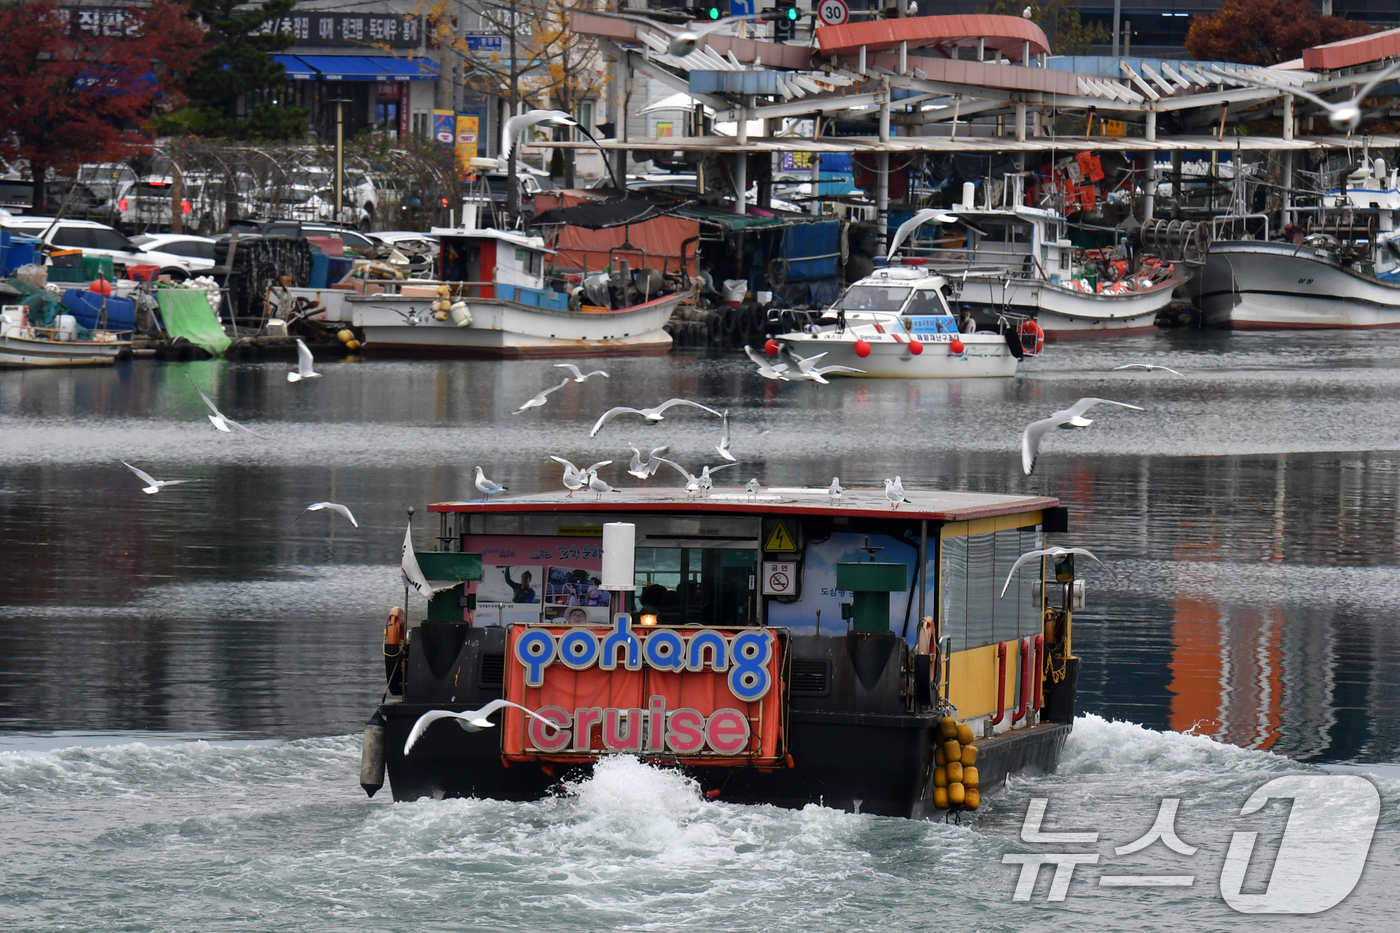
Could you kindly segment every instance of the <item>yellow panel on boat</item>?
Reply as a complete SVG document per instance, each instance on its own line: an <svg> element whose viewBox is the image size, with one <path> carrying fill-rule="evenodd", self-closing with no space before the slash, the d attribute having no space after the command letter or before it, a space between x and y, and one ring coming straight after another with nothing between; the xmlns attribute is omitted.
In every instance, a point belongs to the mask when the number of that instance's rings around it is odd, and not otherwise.
<svg viewBox="0 0 1400 933"><path fill-rule="evenodd" d="M997 668L996 644L981 647L953 653L951 657L949 680L949 698L957 709L959 719L965 719L995 713L995 703ZM1008 669L1008 680L1012 679Z"/></svg>
<svg viewBox="0 0 1400 933"><path fill-rule="evenodd" d="M944 539L968 536L1003 530L1008 530L1034 526L1042 523L1042 511L1016 513L962 522L949 522L940 528L940 538Z"/></svg>

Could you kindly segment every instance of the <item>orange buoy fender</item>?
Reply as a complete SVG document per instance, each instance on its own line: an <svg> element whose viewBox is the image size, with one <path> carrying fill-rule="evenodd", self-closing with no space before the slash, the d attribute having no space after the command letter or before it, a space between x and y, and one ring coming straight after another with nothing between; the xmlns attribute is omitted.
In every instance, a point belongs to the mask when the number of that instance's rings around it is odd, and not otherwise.
<svg viewBox="0 0 1400 933"><path fill-rule="evenodd" d="M1018 329L1024 353L1031 355L1036 355L1042 352L1044 344L1044 332L1037 322L1032 320L1027 320L1022 323Z"/></svg>

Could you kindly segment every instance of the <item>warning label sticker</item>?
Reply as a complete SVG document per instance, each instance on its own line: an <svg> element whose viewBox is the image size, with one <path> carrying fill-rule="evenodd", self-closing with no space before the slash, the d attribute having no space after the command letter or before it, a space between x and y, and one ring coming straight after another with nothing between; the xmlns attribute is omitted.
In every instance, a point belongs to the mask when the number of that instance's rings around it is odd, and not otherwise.
<svg viewBox="0 0 1400 933"><path fill-rule="evenodd" d="M778 521L774 526L764 545L764 550L772 552L794 552L798 550L795 540L782 521Z"/></svg>

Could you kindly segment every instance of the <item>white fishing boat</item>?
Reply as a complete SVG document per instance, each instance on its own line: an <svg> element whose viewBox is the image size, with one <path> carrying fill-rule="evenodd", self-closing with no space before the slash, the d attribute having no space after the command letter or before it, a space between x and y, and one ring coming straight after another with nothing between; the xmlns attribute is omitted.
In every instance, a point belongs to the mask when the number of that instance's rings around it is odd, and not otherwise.
<svg viewBox="0 0 1400 933"><path fill-rule="evenodd" d="M665 290L661 274L643 268L634 277L622 262L619 270L585 276L566 293L550 287L545 274L552 254L541 238L504 230L451 228L432 230L440 242L439 281L404 280L373 283L374 294L346 294L342 316L364 332L366 349L379 352L496 357L666 353L672 340L663 328L687 293Z"/></svg>
<svg viewBox="0 0 1400 933"><path fill-rule="evenodd" d="M1199 280L1196 298L1206 326L1239 330L1400 328L1400 232L1397 228L1400 200L1397 172L1381 159L1365 159L1344 188L1327 192L1320 213L1309 221L1309 233L1298 243L1264 240L1230 240L1213 242Z"/></svg>
<svg viewBox="0 0 1400 933"><path fill-rule="evenodd" d="M795 331L773 338L799 358L809 359L821 355L819 366L844 366L862 371L858 373L832 373L838 375L896 378L1014 377L1021 348L1019 333L961 333L943 294L947 280L919 265L890 265L856 282L820 318ZM1039 349L1038 340L1033 339L1032 351Z"/></svg>
<svg viewBox="0 0 1400 933"><path fill-rule="evenodd" d="M949 299L955 304L968 306L983 324L1007 317L1035 320L1048 340L1154 333L1156 314L1168 305L1179 279L1173 266L1149 257L1128 258L1115 249L1087 250L1077 248L1067 236L1067 219L1056 211L1024 206L1020 176L1008 175L1003 207L975 206L971 184L964 185L963 202L950 209L957 224L946 225L936 248L911 251L928 257L931 268L947 278Z"/></svg>
<svg viewBox="0 0 1400 933"><path fill-rule="evenodd" d="M112 364L130 345L130 333L120 333L101 330L91 332L91 337L81 336L75 319L69 315L60 315L52 328L31 326L27 323L24 306L5 306L0 315L0 368L21 368Z"/></svg>

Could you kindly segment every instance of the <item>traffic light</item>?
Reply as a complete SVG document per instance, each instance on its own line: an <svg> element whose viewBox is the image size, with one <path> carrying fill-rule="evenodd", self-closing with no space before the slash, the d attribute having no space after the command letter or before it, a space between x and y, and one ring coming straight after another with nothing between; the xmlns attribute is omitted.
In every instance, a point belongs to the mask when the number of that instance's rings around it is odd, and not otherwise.
<svg viewBox="0 0 1400 933"><path fill-rule="evenodd" d="M694 9L694 14L697 19L707 21L716 21L724 18L726 14L718 3L707 3L699 6Z"/></svg>
<svg viewBox="0 0 1400 933"><path fill-rule="evenodd" d="M796 25L800 15L794 0L778 0L774 13L774 39L780 41L794 39L796 31Z"/></svg>

